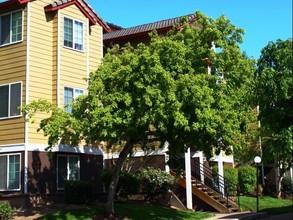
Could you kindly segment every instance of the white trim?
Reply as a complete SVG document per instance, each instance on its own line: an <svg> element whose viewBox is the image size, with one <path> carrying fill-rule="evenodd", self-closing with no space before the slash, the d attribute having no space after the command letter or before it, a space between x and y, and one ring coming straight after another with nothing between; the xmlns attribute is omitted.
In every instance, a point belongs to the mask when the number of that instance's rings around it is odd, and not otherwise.
<svg viewBox="0 0 293 220"><path fill-rule="evenodd" d="M30 103L29 102L29 85L30 63L30 29L31 25L30 24L31 8L31 4L29 1L27 4L27 42L26 55L26 104ZM28 152L27 148L28 144L28 121L26 121L25 124L25 136L24 155L24 191L25 195L27 193L28 183ZM26 120L28 116L26 114Z"/></svg>
<svg viewBox="0 0 293 220"><path fill-rule="evenodd" d="M87 71L86 70L87 78L88 80L90 73L90 29L89 20L87 17L87 51L86 49L87 55L87 65L86 63L87 67L86 65ZM89 82L87 79L86 83L87 82L87 88L89 84L88 83Z"/></svg>
<svg viewBox="0 0 293 220"><path fill-rule="evenodd" d="M61 28L60 27L60 21L61 17L60 13L61 13L59 9L57 12L57 17L58 22L57 29L57 60L57 89L57 106L59 109L60 105L60 74L60 67L61 53L60 55L61 49L59 48L61 48L60 44L61 39L60 32Z"/></svg>
<svg viewBox="0 0 293 220"><path fill-rule="evenodd" d="M20 168L19 173L18 179L19 177L19 185L17 189L7 189L9 188L4 189L0 189L1 193L3 191L9 191L9 192L13 191L17 191L21 190L21 184L22 186L21 179L21 171L22 173L21 164L22 164L21 157L21 153L8 153L0 155L1 156L7 156L7 168L6 172L7 182L7 186L8 188L9 174L8 176L9 172L9 165L8 167L9 161L9 156L13 156L18 155L19 157L19 164Z"/></svg>
<svg viewBox="0 0 293 220"><path fill-rule="evenodd" d="M77 164L78 166L78 175L77 179L80 180L80 156L78 155L67 155L63 154L61 155L57 155L57 161L56 174L57 190L62 190L65 188L60 188L59 186L58 179L59 169L58 171L59 166L59 162L58 158L62 157L66 157L67 158L67 162L66 167L67 173L66 180L69 180L69 158L72 157L70 158L76 157L78 160Z"/></svg>
<svg viewBox="0 0 293 220"><path fill-rule="evenodd" d="M23 143L20 143L18 144L1 145L0 148L0 153L5 152L3 153L12 152L21 151L25 151L25 144Z"/></svg>
<svg viewBox="0 0 293 220"><path fill-rule="evenodd" d="M8 116L6 117L0 117L0 120L13 118L22 117L22 115L21 110L19 114L20 115L15 115L11 116L10 114L10 110L11 96L11 86L16 84L20 84L20 106L22 106L22 81L16 81L18 82L14 82L3 84L1 84L0 87L8 86L8 107L7 105L8 111Z"/></svg>
<svg viewBox="0 0 293 220"><path fill-rule="evenodd" d="M100 43L101 47L101 53L102 51L101 55L103 59L104 53L103 40L103 29L101 26L100 30L101 34L100 32L101 39Z"/></svg>
<svg viewBox="0 0 293 220"><path fill-rule="evenodd" d="M85 39L84 41L85 37L84 36L85 30L84 26L85 26L83 21L67 16L63 16L63 44L62 44L64 48L65 48L80 52L84 52L85 50ZM73 24L72 29L72 47L66 46L64 44L64 36L65 32L64 27L65 21L64 23L65 18L68 19L72 20L72 26ZM75 48L75 22L83 23L82 24L82 30L83 28L82 33L82 50L76 49Z"/></svg>
<svg viewBox="0 0 293 220"><path fill-rule="evenodd" d="M1 44L0 43L0 47L2 47L18 43L23 41L24 23L24 14L22 9L18 10L16 10L8 13L2 14L1 13L0 17L5 16L9 14L10 16L10 25L9 30L11 34L10 34L10 36L9 43ZM12 42L12 33L11 33L12 27L11 28L12 24L12 14L17 12L20 11L22 12L22 27L21 40L16 41ZM0 31L0 37L1 35L1 29ZM0 23L1 25L1 21Z"/></svg>

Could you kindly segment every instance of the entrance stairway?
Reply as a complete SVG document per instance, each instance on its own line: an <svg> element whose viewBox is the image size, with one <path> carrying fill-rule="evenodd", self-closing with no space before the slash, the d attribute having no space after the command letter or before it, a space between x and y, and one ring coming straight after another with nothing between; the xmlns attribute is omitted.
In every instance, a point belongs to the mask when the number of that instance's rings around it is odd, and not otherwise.
<svg viewBox="0 0 293 220"><path fill-rule="evenodd" d="M201 200L209 206L221 213L231 213L240 211L239 204L239 196L237 186L234 186L226 180L222 181L215 181L216 183L212 181L208 181L216 177L214 173L214 177L208 177L210 173L206 171L207 167L205 170L201 170L202 178L204 177L205 181L201 181L193 176L192 174L191 178L192 186L192 194L196 197ZM180 175L176 175L175 171L170 171L170 174L174 176L178 185L183 188L186 189L185 173L183 171ZM223 186L220 185L222 184L218 182L223 182ZM183 199L181 195L181 200ZM184 201L181 202L185 203ZM216 178L219 179L219 177Z"/></svg>

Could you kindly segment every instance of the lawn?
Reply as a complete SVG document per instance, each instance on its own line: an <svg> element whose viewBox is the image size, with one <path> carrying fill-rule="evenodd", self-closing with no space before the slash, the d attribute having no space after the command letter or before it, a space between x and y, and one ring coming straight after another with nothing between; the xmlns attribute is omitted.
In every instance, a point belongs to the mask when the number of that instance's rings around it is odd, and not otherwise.
<svg viewBox="0 0 293 220"><path fill-rule="evenodd" d="M204 219L208 218L214 215L214 214L206 212L197 212L173 209L166 207L155 205L139 203L115 203L115 212L117 216L125 217L125 219L132 220L147 220L151 219L162 220L187 220L194 219L192 220ZM90 206L86 208L63 211L52 213L43 216L38 220L84 220L101 219L102 214L105 212L105 207L102 203L94 206ZM262 196L264 197L259 197L259 212L268 212L268 214L272 215L290 212L292 212L292 200L288 199L278 199L266 196ZM256 211L256 197L249 197L241 196L240 201L241 209L244 211Z"/></svg>
<svg viewBox="0 0 293 220"><path fill-rule="evenodd" d="M277 199L272 197L266 196L260 196L259 199L259 211L262 212L267 212L267 213L272 215L290 212L292 212L293 208L292 204L292 200L288 199ZM240 199L240 206L243 211L256 211L256 197L251 197L241 196Z"/></svg>
<svg viewBox="0 0 293 220"><path fill-rule="evenodd" d="M184 220L191 219L195 220L204 219L214 216L214 214L205 212L196 212L185 210L178 210L166 207L155 205L139 203L115 203L115 212L116 216L120 216L119 220L120 219L136 220L147 220L151 219L162 220L176 220L180 219ZM98 205L92 206L85 208L66 211L60 211L53 213L47 214L37 219L39 220L83 220L102 219L102 213L104 213L105 209L104 205L100 204Z"/></svg>

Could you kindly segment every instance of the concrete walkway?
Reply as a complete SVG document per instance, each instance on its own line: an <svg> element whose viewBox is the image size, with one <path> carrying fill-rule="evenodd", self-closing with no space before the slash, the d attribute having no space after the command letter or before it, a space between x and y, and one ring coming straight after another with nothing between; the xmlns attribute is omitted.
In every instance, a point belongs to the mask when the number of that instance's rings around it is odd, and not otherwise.
<svg viewBox="0 0 293 220"><path fill-rule="evenodd" d="M267 220L292 220L292 212L278 215L269 215L265 212L257 212L259 213L253 212L236 212L238 213L234 213L226 214L216 213L214 217L208 218L207 220L225 219L234 220L252 220L256 219Z"/></svg>

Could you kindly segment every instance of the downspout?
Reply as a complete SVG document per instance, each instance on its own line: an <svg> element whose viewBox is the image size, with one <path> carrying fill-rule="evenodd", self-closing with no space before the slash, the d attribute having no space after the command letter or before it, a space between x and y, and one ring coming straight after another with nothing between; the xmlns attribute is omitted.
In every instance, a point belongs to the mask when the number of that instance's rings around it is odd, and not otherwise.
<svg viewBox="0 0 293 220"><path fill-rule="evenodd" d="M31 14L30 7L31 2L28 2L27 5L27 32L26 37L27 35L26 44L26 89L25 87L26 92L25 99L26 99L25 104L28 104L29 102L29 83L30 63L30 12ZM25 121L25 136L24 155L24 194L27 194L27 190L28 174L28 123L29 122ZM28 117L26 114L25 119L29 118Z"/></svg>

